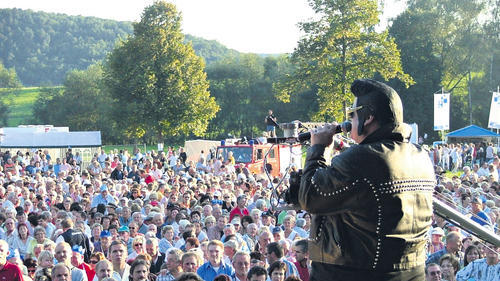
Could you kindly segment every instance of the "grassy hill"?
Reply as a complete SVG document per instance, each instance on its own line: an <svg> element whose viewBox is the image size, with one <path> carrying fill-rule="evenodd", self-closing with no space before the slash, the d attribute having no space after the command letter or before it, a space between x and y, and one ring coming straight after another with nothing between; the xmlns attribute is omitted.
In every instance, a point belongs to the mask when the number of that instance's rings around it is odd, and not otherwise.
<svg viewBox="0 0 500 281"><path fill-rule="evenodd" d="M41 87L27 87L29 88L11 89L0 89L0 97L2 101L9 105L10 111L8 121L8 127L14 127L20 125L24 125L31 124L32 119L33 107L36 100L40 93Z"/></svg>

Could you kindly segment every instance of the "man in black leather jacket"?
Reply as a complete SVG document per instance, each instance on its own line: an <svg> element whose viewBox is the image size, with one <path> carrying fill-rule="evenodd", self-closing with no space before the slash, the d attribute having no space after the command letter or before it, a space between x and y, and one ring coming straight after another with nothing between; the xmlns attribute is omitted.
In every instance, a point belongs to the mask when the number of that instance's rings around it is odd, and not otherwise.
<svg viewBox="0 0 500 281"><path fill-rule="evenodd" d="M330 166L326 165L323 155L326 146L331 145L335 127L332 123L311 131L311 146L308 151L298 194L300 208L314 214L311 229L309 252L312 263L311 280L424 280L425 246L432 215L432 194L435 183L435 176L428 154L419 147L408 142L412 130L403 121L403 110L400 98L394 90L385 84L372 80L355 80L350 89L355 97L354 106L348 110L352 124L351 138L359 144L333 158Z"/></svg>

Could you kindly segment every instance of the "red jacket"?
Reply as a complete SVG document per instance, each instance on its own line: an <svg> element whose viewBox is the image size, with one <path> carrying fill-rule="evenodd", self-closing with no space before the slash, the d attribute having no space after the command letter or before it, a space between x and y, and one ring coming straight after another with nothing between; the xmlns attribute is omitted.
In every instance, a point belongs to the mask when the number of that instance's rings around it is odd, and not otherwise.
<svg viewBox="0 0 500 281"><path fill-rule="evenodd" d="M235 215L239 215L240 217L240 219L244 216L250 215L249 214L248 208L240 209L236 206L230 213L229 222L233 219Z"/></svg>
<svg viewBox="0 0 500 281"><path fill-rule="evenodd" d="M85 263L83 263L77 267L77 268L81 269L85 271L87 276L87 280L91 281L93 280L96 273L90 266L90 265L84 262Z"/></svg>

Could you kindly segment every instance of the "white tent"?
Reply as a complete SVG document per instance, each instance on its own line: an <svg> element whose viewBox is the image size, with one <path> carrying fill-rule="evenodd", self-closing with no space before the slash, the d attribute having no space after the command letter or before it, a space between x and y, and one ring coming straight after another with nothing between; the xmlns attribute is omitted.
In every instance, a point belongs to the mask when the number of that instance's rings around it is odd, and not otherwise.
<svg viewBox="0 0 500 281"><path fill-rule="evenodd" d="M0 148L60 148L93 147L99 147L102 145L101 140L101 135L100 131L90 131L86 132L58 132L36 133L4 133L0 140Z"/></svg>
<svg viewBox="0 0 500 281"><path fill-rule="evenodd" d="M6 128L0 128L0 149L4 151L9 150L14 152L21 151L22 153L35 151L39 149L48 150L53 160L64 157L68 148L71 148L73 153L80 152L85 166L91 160L93 155L99 152L102 145L100 131L85 131L69 132L68 127L50 127L47 130L47 126L32 127Z"/></svg>

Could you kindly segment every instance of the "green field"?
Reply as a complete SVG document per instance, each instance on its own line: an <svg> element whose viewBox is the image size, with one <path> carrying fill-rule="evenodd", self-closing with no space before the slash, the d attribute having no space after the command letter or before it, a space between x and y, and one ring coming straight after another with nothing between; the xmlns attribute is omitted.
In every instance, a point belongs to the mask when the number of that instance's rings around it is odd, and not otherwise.
<svg viewBox="0 0 500 281"><path fill-rule="evenodd" d="M0 89L0 97L2 101L9 105L10 111L8 119L8 127L15 127L19 125L27 125L31 124L32 117L33 111L33 106L36 100L40 93L41 88L37 87L28 87L30 88L10 89Z"/></svg>

